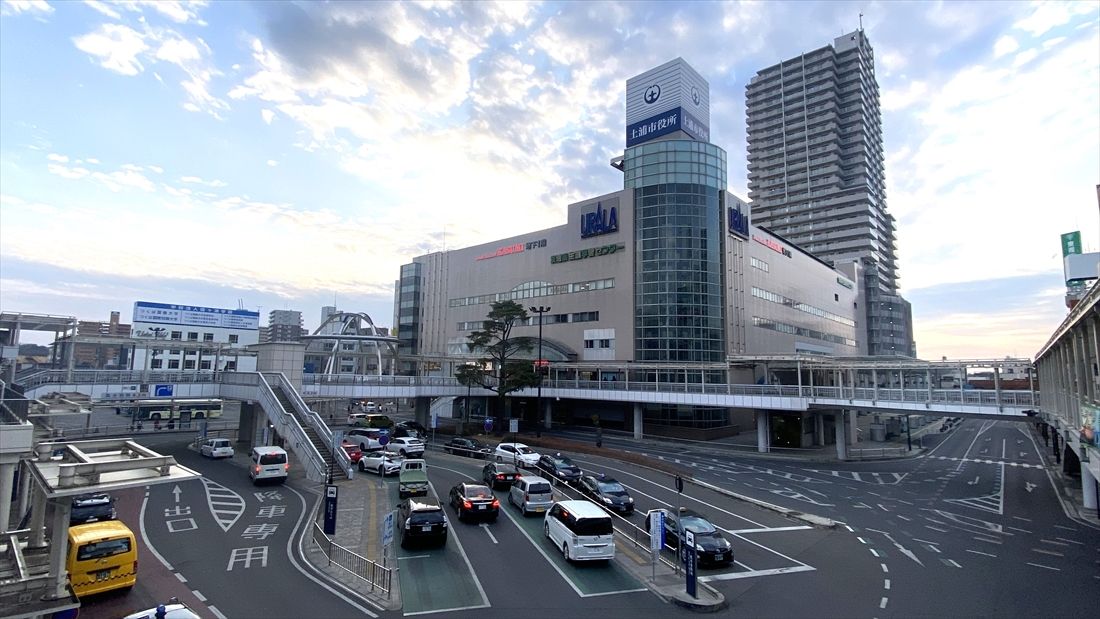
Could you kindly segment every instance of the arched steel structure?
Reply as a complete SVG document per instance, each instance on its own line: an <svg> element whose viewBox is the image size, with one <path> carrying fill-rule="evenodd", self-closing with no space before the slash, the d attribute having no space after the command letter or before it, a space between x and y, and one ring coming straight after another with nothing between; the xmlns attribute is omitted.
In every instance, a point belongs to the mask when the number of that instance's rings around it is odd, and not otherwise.
<svg viewBox="0 0 1100 619"><path fill-rule="evenodd" d="M369 373L367 359L372 356L376 361L377 375L393 374L398 354L397 337L381 334L367 313L337 312L326 318L313 334L301 337L307 344L306 356L326 356L323 374L348 373L341 370L341 358L351 358L354 363L351 374L365 375ZM389 350L388 363L383 360L383 345Z"/></svg>

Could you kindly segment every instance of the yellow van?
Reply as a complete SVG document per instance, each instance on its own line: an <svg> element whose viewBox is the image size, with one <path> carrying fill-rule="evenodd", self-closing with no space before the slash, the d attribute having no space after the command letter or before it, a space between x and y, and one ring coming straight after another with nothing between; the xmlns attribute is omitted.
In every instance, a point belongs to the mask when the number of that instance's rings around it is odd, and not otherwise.
<svg viewBox="0 0 1100 619"><path fill-rule="evenodd" d="M74 592L80 597L117 589L129 589L136 583L138 558L136 538L131 530L120 521L111 520L73 526L69 528L68 539L69 543L67 567Z"/></svg>

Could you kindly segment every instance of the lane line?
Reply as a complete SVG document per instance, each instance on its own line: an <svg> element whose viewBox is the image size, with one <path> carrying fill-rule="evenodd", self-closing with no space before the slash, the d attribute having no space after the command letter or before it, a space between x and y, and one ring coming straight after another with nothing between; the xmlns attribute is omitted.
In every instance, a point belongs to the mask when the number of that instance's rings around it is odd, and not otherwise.
<svg viewBox="0 0 1100 619"><path fill-rule="evenodd" d="M1047 555L1060 557L1064 557L1063 553L1056 552L1038 548L1032 548L1031 551Z"/></svg>
<svg viewBox="0 0 1100 619"><path fill-rule="evenodd" d="M960 470L965 463L970 450L972 449L978 438L987 428L985 422L983 422L982 426L976 433L974 438L972 442L965 452L963 456L960 458L958 467L956 468L956 472Z"/></svg>
<svg viewBox="0 0 1100 619"><path fill-rule="evenodd" d="M431 557L432 555L425 554L425 555L402 556L398 556L397 559L400 560L416 559L427 558Z"/></svg>
<svg viewBox="0 0 1100 619"><path fill-rule="evenodd" d="M149 496L147 491L143 499L141 509L139 513L139 529L144 542L146 546L155 557L170 571L174 572L175 570L172 566L153 546L146 530L145 521L145 514Z"/></svg>
<svg viewBox="0 0 1100 619"><path fill-rule="evenodd" d="M708 576L699 577L698 580L704 582L708 582L732 580L764 576L811 571L815 571L816 568L806 565L777 568L772 569L748 572L733 572Z"/></svg>
<svg viewBox="0 0 1100 619"><path fill-rule="evenodd" d="M192 590L192 594L198 599L202 602L206 603L206 597L197 590Z"/></svg>
<svg viewBox="0 0 1100 619"><path fill-rule="evenodd" d="M884 589L886 590L890 590L891 588L891 583L890 579L885 579L884 582Z"/></svg>
<svg viewBox="0 0 1100 619"><path fill-rule="evenodd" d="M973 539L984 542L999 545L1003 543L999 540L988 538L977 536L972 536Z"/></svg>
<svg viewBox="0 0 1100 619"><path fill-rule="evenodd" d="M926 529L927 528L941 533L947 533L948 531L949 530L937 527L934 527L930 525L924 525Z"/></svg>
<svg viewBox="0 0 1100 619"><path fill-rule="evenodd" d="M174 574L177 579L182 583L186 583L187 579L180 573L179 572L175 572Z"/></svg>
<svg viewBox="0 0 1100 619"><path fill-rule="evenodd" d="M880 609L885 609L887 605L888 601L888 597L883 597L880 602Z"/></svg>
<svg viewBox="0 0 1100 619"><path fill-rule="evenodd" d="M962 566L953 560L947 560L947 562L957 568L962 568Z"/></svg>
<svg viewBox="0 0 1100 619"><path fill-rule="evenodd" d="M889 571L887 566L885 563L881 563L880 565L884 573L888 573Z"/></svg>
<svg viewBox="0 0 1100 619"><path fill-rule="evenodd" d="M731 534L752 533L779 532L788 531L805 530L812 529L814 527L807 525L803 525L799 526L780 527L772 528L740 529L734 530L722 529Z"/></svg>
<svg viewBox="0 0 1100 619"><path fill-rule="evenodd" d="M938 546L939 544L938 542L934 542L917 538L912 538L914 542L915 541L921 543L929 544L934 546Z"/></svg>
<svg viewBox="0 0 1100 619"><path fill-rule="evenodd" d="M1063 542L1044 539L1041 539L1040 542L1059 546L1066 547L1068 546L1068 544Z"/></svg>
<svg viewBox="0 0 1100 619"><path fill-rule="evenodd" d="M992 554L969 549L967 549L964 551L974 554L995 558L998 556L993 554Z"/></svg>
<svg viewBox="0 0 1100 619"><path fill-rule="evenodd" d="M876 550L872 548L871 547L870 551L876 558L880 558L880 556Z"/></svg>
<svg viewBox="0 0 1100 619"><path fill-rule="evenodd" d="M1083 545L1083 543L1079 541L1072 540L1060 537L1058 537L1054 538L1063 542L1070 543L1078 545Z"/></svg>
<svg viewBox="0 0 1100 619"><path fill-rule="evenodd" d="M213 605L208 605L208 609L219 619L228 619L225 615Z"/></svg>
<svg viewBox="0 0 1100 619"><path fill-rule="evenodd" d="M1027 562L1026 564L1032 566L1041 568L1054 571L1063 571L1059 568L1044 565Z"/></svg>

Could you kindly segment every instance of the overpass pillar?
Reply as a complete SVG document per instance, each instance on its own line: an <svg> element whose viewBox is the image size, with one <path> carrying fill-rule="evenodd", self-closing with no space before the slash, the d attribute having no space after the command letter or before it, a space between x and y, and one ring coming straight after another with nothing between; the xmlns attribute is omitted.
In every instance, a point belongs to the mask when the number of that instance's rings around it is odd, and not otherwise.
<svg viewBox="0 0 1100 619"><path fill-rule="evenodd" d="M643 407L641 403L633 403L633 431L634 439L639 440L643 438L644 431L643 430Z"/></svg>
<svg viewBox="0 0 1100 619"><path fill-rule="evenodd" d="M1096 510L1098 506L1097 487L1097 479L1087 467L1087 463L1082 461L1080 464L1082 489L1083 493L1083 504L1086 509ZM1082 449L1087 449L1087 447L1082 446Z"/></svg>
<svg viewBox="0 0 1100 619"><path fill-rule="evenodd" d="M834 416L834 427L836 439L837 456L838 460L848 460L848 452L845 437L846 415L845 411L838 411Z"/></svg>
<svg viewBox="0 0 1100 619"><path fill-rule="evenodd" d="M857 444L859 442L858 431L858 412L854 410L846 412L847 419L848 442L853 445Z"/></svg>
<svg viewBox="0 0 1100 619"><path fill-rule="evenodd" d="M552 407L553 399L547 398L544 402L544 414L543 427L548 430L552 428Z"/></svg>
<svg viewBox="0 0 1100 619"><path fill-rule="evenodd" d="M11 499L13 492L16 463L5 463L0 465L0 532L7 532L9 529L9 518L11 511Z"/></svg>
<svg viewBox="0 0 1100 619"><path fill-rule="evenodd" d="M770 435L769 422L769 413L765 410L755 410L758 446L757 444L758 452L763 453L769 452L769 439Z"/></svg>
<svg viewBox="0 0 1100 619"><path fill-rule="evenodd" d="M415 421L421 424L425 427L430 427L430 414L431 398L427 397L416 397L414 405L414 417Z"/></svg>
<svg viewBox="0 0 1100 619"><path fill-rule="evenodd" d="M262 431L259 430L267 423L266 416L262 414L258 415L256 411L260 409L259 405L252 402L241 402L240 407L237 444L245 444L248 450L253 446L261 444L257 441L262 440ZM260 431L259 435L256 433Z"/></svg>
<svg viewBox="0 0 1100 619"><path fill-rule="evenodd" d="M815 413L814 416L815 425L814 438L814 446L824 446L825 442L825 438L824 413Z"/></svg>

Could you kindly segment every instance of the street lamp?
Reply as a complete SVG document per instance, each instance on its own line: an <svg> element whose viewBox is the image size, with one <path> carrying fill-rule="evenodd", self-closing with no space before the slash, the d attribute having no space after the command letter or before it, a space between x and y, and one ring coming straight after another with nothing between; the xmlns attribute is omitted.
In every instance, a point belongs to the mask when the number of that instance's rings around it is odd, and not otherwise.
<svg viewBox="0 0 1100 619"><path fill-rule="evenodd" d="M539 416L543 414L541 403L541 392L543 364L542 349L542 339L543 315L551 310L551 306L538 306L530 306L528 310L539 315L538 348L538 352L536 366L536 370L538 378L537 389L536 424L536 438L541 437L541 423Z"/></svg>

